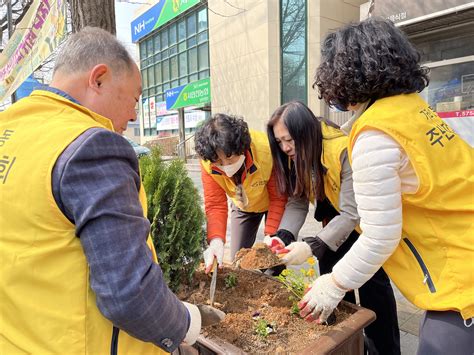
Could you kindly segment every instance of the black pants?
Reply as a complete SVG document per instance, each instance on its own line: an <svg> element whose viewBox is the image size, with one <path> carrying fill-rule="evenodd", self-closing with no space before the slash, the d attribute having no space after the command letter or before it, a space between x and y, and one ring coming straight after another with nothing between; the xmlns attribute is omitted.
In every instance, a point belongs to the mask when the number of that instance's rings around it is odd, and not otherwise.
<svg viewBox="0 0 474 355"><path fill-rule="evenodd" d="M362 307L369 309L375 312L377 317L375 321L364 329L366 337L366 353L383 355L390 354L400 354L400 335L399 331L395 298L389 279L381 267L372 278L359 288L360 303ZM335 252L328 250L319 262L321 274L331 273L333 267L347 252L352 246L357 239L359 234L354 230L341 247ZM347 302L355 303L355 297L354 292L348 292L344 298Z"/></svg>

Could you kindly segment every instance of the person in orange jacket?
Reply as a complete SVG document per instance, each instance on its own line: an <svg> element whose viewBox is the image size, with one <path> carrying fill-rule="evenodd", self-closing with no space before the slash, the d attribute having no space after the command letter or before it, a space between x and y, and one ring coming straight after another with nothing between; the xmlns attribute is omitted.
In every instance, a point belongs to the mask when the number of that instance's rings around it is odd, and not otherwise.
<svg viewBox="0 0 474 355"><path fill-rule="evenodd" d="M277 232L281 218L285 208L287 197L280 194L277 188L273 172L272 158L267 136L264 132L251 131L245 121L241 118L224 114L216 114L211 118L196 132L195 141L195 149L201 160L201 168L204 193L205 210L207 219L207 238L210 245L204 253L204 257L207 273L211 270L215 257L222 268L228 214L227 197L231 199L231 258L233 259L238 250L242 248L249 248L254 244L261 220L265 215L265 235L272 235Z"/></svg>

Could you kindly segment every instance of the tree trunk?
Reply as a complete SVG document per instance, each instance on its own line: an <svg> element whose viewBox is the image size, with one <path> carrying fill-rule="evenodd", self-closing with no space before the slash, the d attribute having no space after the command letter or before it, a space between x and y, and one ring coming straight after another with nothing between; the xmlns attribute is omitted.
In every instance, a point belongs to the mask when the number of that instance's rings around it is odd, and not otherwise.
<svg viewBox="0 0 474 355"><path fill-rule="evenodd" d="M72 31L75 32L79 31L83 27L89 26L102 28L115 35L116 34L115 11L115 0L69 0L71 8L72 26Z"/></svg>

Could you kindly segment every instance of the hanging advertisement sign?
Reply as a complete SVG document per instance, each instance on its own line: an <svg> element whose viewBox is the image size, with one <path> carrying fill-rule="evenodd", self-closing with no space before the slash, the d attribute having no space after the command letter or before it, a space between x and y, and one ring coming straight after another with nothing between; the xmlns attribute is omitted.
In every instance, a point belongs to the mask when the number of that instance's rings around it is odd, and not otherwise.
<svg viewBox="0 0 474 355"><path fill-rule="evenodd" d="M156 109L155 98L154 96L149 98L149 105L150 127L152 128L156 128Z"/></svg>
<svg viewBox="0 0 474 355"><path fill-rule="evenodd" d="M452 127L455 132L469 144L474 148L474 109L469 109L467 110L461 110L442 112L438 112L438 115L451 127Z"/></svg>
<svg viewBox="0 0 474 355"><path fill-rule="evenodd" d="M160 0L148 10L133 21L132 20L131 26L132 42L136 42L141 38L158 28L192 7L200 3L200 0Z"/></svg>
<svg viewBox="0 0 474 355"><path fill-rule="evenodd" d="M142 99L142 104L143 122L143 128L146 129L150 128L150 117L149 100L147 97L146 99Z"/></svg>
<svg viewBox="0 0 474 355"><path fill-rule="evenodd" d="M66 0L34 0L23 19L17 24L16 29L0 56L0 101L4 100L14 92L50 55L59 44L66 36Z"/></svg>
<svg viewBox="0 0 474 355"><path fill-rule="evenodd" d="M160 101L162 102L156 102L156 115L157 117L160 116L176 114L178 112L174 110L168 111L166 108L166 102L164 101Z"/></svg>
<svg viewBox="0 0 474 355"><path fill-rule="evenodd" d="M210 82L210 78L207 78L174 88L170 89L165 92L166 104L167 110L175 110L179 108L191 106L198 106L207 103L211 102Z"/></svg>
<svg viewBox="0 0 474 355"><path fill-rule="evenodd" d="M156 125L157 131L178 130L179 125L178 114L172 114L174 115L161 116L157 117L156 121ZM194 111L190 112L185 112L185 128L194 128L201 122L206 119L206 113L202 111Z"/></svg>
<svg viewBox="0 0 474 355"><path fill-rule="evenodd" d="M456 7L468 5L472 1L464 0L454 0L432 1L395 0L376 0L374 3L374 9L372 15L384 17L389 19L395 23L413 19L434 13L456 8Z"/></svg>

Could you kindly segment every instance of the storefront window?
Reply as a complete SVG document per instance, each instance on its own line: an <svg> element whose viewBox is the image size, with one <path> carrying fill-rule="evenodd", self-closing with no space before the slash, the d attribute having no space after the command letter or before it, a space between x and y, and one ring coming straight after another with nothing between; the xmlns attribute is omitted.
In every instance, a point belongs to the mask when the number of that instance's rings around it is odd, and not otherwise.
<svg viewBox="0 0 474 355"><path fill-rule="evenodd" d="M207 30L208 26L207 17L207 9L202 9L198 14L198 31Z"/></svg>
<svg viewBox="0 0 474 355"><path fill-rule="evenodd" d="M207 7L200 8L184 16L177 21L165 26L140 42L140 54L143 84L143 97L153 94L163 95L165 90L175 86L175 84L179 86L209 75L209 56Z"/></svg>
<svg viewBox="0 0 474 355"><path fill-rule="evenodd" d="M430 72L430 84L422 93L422 95L441 118L445 120L453 129L457 133L474 147L474 60L447 65L431 65Z"/></svg>
<svg viewBox="0 0 474 355"><path fill-rule="evenodd" d="M307 31L306 26L306 0L280 0L280 10L281 36L280 40L281 46L281 58L282 96L281 101L284 103L296 99L306 103L307 101L307 76L306 35Z"/></svg>

